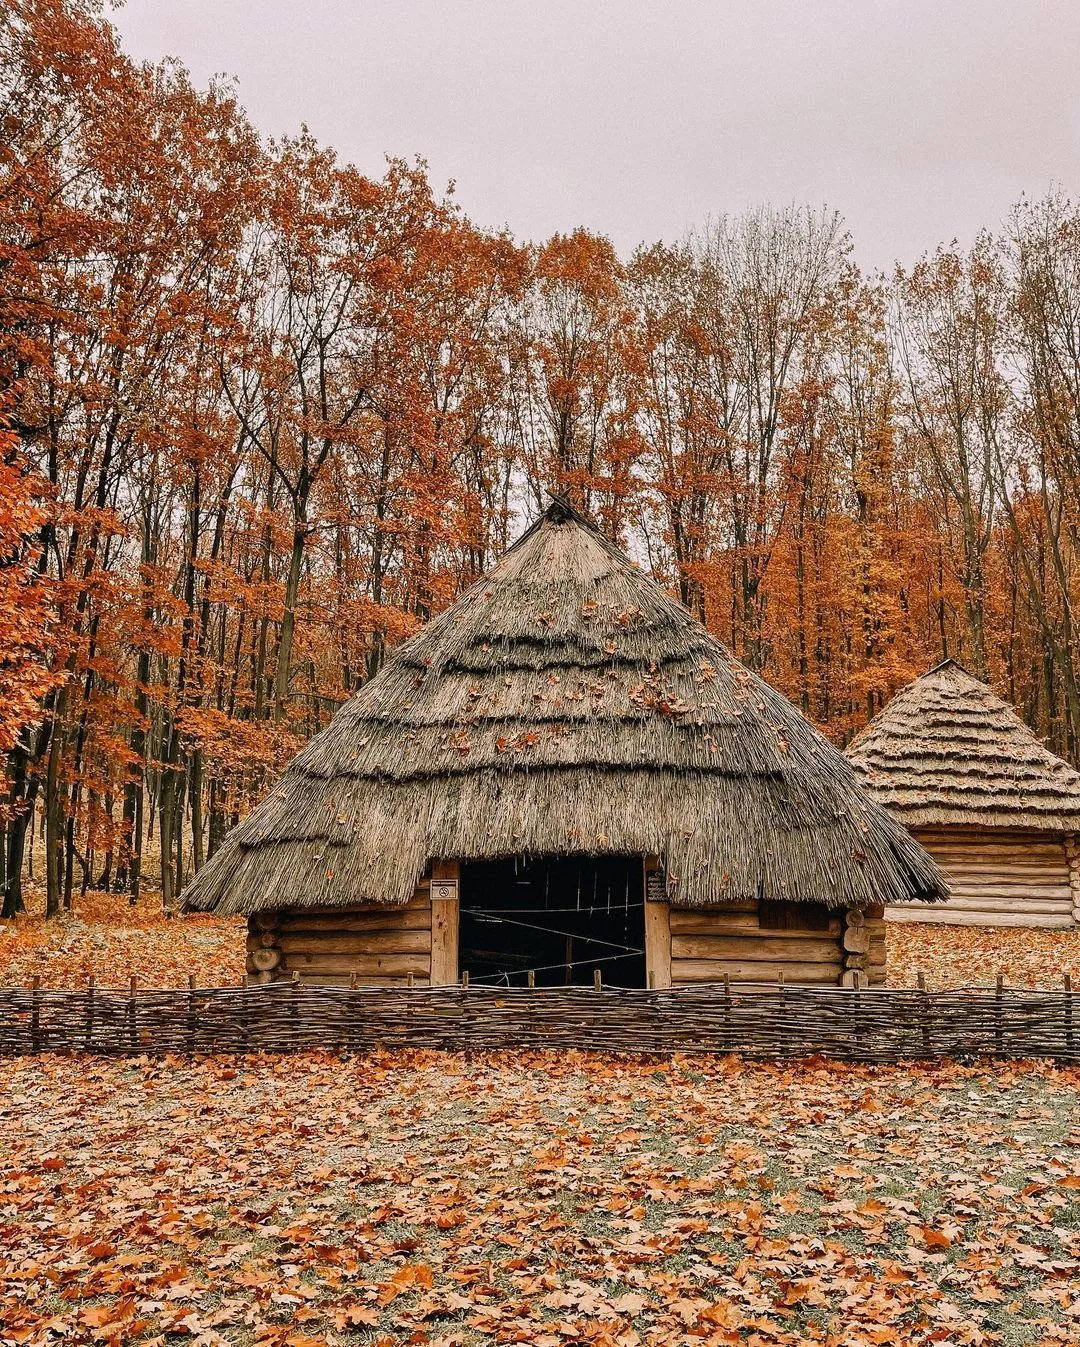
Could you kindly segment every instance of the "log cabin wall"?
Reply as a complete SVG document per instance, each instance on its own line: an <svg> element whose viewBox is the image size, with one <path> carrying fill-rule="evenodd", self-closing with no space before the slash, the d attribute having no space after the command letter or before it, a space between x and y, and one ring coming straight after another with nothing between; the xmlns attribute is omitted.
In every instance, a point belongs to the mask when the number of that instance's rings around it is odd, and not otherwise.
<svg viewBox="0 0 1080 1347"><path fill-rule="evenodd" d="M811 985L853 985L857 971L866 985L878 985L885 981L884 911L878 906L864 912L835 912L813 903L758 903L748 902L710 909L669 909L671 986L720 981L726 976L733 982L777 982L782 975L784 983Z"/></svg>
<svg viewBox="0 0 1080 1347"><path fill-rule="evenodd" d="M1080 883L1069 851L1075 851L1075 841L1060 834L985 830L916 830L913 835L933 857L945 875L952 893L945 903L930 904L917 903L889 906L888 919L976 926L1068 927L1080 919Z"/></svg>
<svg viewBox="0 0 1080 1347"><path fill-rule="evenodd" d="M249 918L247 974L248 983L291 979L296 972L304 983L349 986L354 977L358 986L384 986L429 985L432 967L432 909L429 878L425 877L418 885L412 900L405 906L358 905L354 907L300 908L258 913Z"/></svg>

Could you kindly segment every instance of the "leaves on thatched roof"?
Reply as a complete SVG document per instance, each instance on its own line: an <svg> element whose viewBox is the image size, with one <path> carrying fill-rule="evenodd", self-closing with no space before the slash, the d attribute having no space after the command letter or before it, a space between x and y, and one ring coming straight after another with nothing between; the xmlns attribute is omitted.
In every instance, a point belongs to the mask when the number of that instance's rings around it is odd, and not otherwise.
<svg viewBox="0 0 1080 1347"><path fill-rule="evenodd" d="M903 689L848 747L848 758L862 771L874 797L910 827L965 825L994 828L1080 831L1080 773L1045 748L1009 705L954 660L946 660Z"/></svg>
<svg viewBox="0 0 1080 1347"><path fill-rule="evenodd" d="M855 905L941 895L941 880L926 854L867 796L850 764L786 700L740 664L683 608L568 506L556 501L482 582L408 641L291 764L277 787L228 839L186 892L189 907L246 913L265 907L407 901L430 858L553 853L660 855L682 904L704 905L761 895Z"/></svg>

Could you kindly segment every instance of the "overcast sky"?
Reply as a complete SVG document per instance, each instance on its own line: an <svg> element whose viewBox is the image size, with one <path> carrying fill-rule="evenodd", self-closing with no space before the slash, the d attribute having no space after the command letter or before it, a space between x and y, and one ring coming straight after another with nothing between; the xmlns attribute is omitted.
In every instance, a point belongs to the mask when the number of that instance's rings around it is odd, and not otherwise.
<svg viewBox="0 0 1080 1347"><path fill-rule="evenodd" d="M261 132L294 132L302 123L369 174L379 174L385 154L426 157L436 186L455 178L460 202L474 221L536 239L582 224L609 235L624 254L640 241L673 240L703 218L765 202L827 204L845 215L863 265L888 267L956 236L966 244L980 225L997 225L1020 194L1042 195L1053 183L1080 197L1080 0L130 0L112 17L134 57L179 56L202 84L215 72L236 77L240 100Z"/></svg>

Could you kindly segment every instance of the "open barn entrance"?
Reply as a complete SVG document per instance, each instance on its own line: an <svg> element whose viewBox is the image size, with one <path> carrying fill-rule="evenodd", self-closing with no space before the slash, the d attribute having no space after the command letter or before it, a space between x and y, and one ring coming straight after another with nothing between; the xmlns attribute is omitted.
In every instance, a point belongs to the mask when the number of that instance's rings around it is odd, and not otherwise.
<svg viewBox="0 0 1080 1347"><path fill-rule="evenodd" d="M591 985L598 969L604 984L627 987L645 987L644 877L642 857L517 857L461 864L459 964L473 982L518 986L528 986L530 971L537 986Z"/></svg>

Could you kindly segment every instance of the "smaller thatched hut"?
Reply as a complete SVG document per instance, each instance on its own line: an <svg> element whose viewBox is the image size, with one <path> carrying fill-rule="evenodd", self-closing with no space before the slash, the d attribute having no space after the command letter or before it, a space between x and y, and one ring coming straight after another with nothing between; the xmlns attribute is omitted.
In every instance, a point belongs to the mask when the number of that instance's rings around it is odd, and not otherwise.
<svg viewBox="0 0 1080 1347"><path fill-rule="evenodd" d="M848 747L848 758L859 768L873 796L903 823L936 860L948 879L951 897L932 909L921 902L888 907L888 918L972 925L1066 927L1080 921L1080 864L1076 837L1080 830L1080 773L1048 750L1001 697L950 658L902 689Z"/></svg>
<svg viewBox="0 0 1080 1347"><path fill-rule="evenodd" d="M293 975L321 982L447 984L467 972L473 980L517 985L583 982L656 987L721 980L829 983L883 980L885 959L882 903L944 894L938 870L900 825L870 799L853 767L780 695L738 662L702 625L565 503L555 502L482 582L395 651L382 669L297 756L276 788L223 844L186 892L188 907L249 916L249 974L258 981Z"/></svg>

